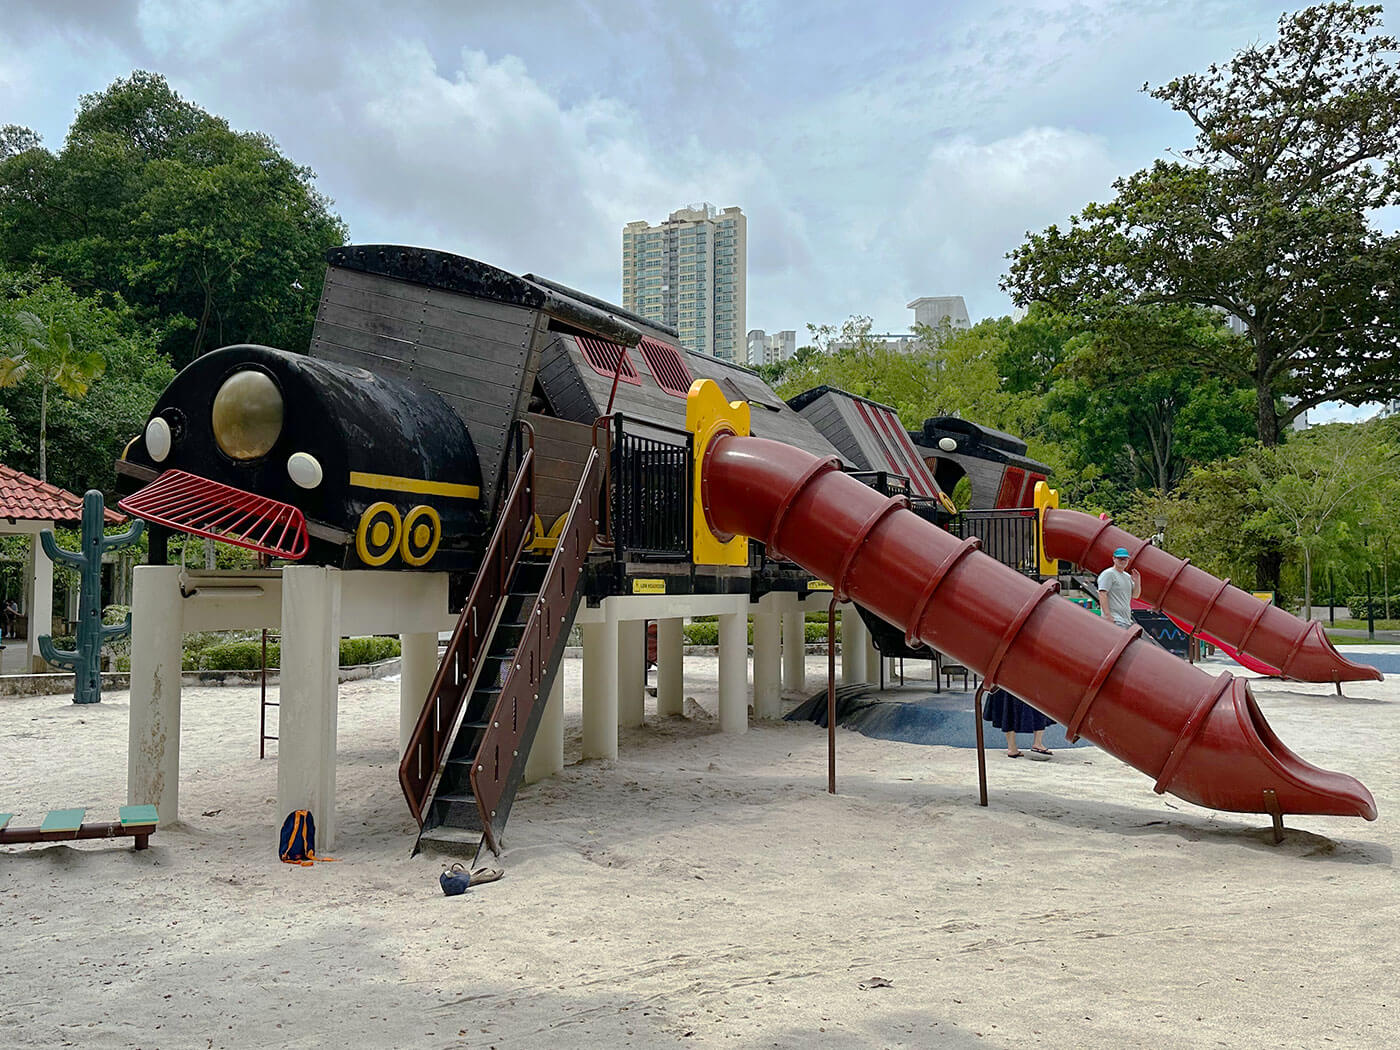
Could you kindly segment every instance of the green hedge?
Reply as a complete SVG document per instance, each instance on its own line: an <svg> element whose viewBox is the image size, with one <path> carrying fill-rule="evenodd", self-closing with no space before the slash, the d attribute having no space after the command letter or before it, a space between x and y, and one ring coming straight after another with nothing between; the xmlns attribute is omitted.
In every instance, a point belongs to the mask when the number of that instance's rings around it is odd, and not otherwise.
<svg viewBox="0 0 1400 1050"><path fill-rule="evenodd" d="M686 644L714 646L718 644L719 629L717 621L698 620L683 627ZM808 644L821 644L827 641L827 625L824 617L820 623L805 623L805 639ZM838 618L835 629L837 641L841 639L841 624ZM748 631L748 640L751 645L753 641L753 628L751 622Z"/></svg>
<svg viewBox="0 0 1400 1050"><path fill-rule="evenodd" d="M1347 598L1348 604L1352 618L1362 620L1367 619L1367 601L1364 593ZM1371 600L1371 614L1375 620L1384 619L1386 614L1384 594L1373 594ZM1392 593L1390 604L1393 613L1400 605L1400 601Z"/></svg>
<svg viewBox="0 0 1400 1050"><path fill-rule="evenodd" d="M185 660L187 670L257 670L261 667L262 647L259 641L235 641L203 647L192 667L188 652ZM399 656L402 650L398 639L390 637L369 637L365 638L343 638L340 642L339 666L346 667L374 663ZM280 668L280 644L269 642L267 649L267 666L272 669Z"/></svg>

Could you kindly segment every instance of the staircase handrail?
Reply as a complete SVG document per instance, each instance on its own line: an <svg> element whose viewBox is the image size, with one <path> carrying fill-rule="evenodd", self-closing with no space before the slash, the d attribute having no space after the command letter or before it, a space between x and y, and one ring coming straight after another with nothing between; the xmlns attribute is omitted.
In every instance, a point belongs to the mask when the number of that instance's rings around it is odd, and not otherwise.
<svg viewBox="0 0 1400 1050"><path fill-rule="evenodd" d="M480 672L482 656L486 654L516 566L530 538L534 520L534 435L529 423L521 419L518 423L528 438L510 492L503 503L472 587L423 705L399 767L399 783L416 822L422 828L434 781L439 777L462 711Z"/></svg>
<svg viewBox="0 0 1400 1050"><path fill-rule="evenodd" d="M477 753L477 759L469 774L486 844L495 853L499 853L498 829L503 825L528 754L522 754L521 742L531 740L548 697L539 695L548 671L548 658L562 631L569 630L568 611L598 529L601 509L600 454L596 446L589 451L571 506L536 600L532 603L514 660L507 664L496 705L491 713Z"/></svg>

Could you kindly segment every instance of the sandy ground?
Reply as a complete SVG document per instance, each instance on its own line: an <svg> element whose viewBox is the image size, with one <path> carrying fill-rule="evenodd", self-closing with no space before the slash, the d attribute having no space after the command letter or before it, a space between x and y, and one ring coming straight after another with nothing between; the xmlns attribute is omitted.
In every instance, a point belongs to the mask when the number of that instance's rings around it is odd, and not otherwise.
<svg viewBox="0 0 1400 1050"><path fill-rule="evenodd" d="M1297 817L1283 845L1272 846L1266 819L1214 813L1152 794L1149 779L1092 749L1063 751L1050 763L1011 762L990 751L991 808L978 808L971 751L883 742L841 730L839 795L825 793L826 732L808 724L761 724L742 737L722 737L706 719L656 721L624 734L617 763L579 762L578 661L568 661L567 770L521 793L509 824L504 880L446 899L436 885L444 857L409 857L411 822L396 786L397 684L358 682L341 687L338 863L292 868L276 860L276 761L257 761L257 690L189 689L184 706L182 823L158 833L142 854L124 840L0 849L0 1046L161 1048L378 1047L1376 1047L1392 1043L1400 989L1400 889L1393 856L1400 841L1400 774L1394 747L1400 684L1357 684L1339 701L1327 688L1260 682L1256 692L1273 727L1305 759L1359 776L1378 798L1380 821ZM47 808L88 804L92 819L110 819L125 796L127 696L117 692L95 710L55 697L0 700L0 806L35 824ZM716 662L689 661L687 691L713 711ZM809 666L818 687L826 664L814 656Z"/></svg>

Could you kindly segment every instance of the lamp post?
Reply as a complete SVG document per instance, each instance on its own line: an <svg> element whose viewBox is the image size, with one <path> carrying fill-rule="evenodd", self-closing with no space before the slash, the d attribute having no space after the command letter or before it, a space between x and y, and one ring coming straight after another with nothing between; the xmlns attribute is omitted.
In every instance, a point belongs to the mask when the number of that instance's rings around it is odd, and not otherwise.
<svg viewBox="0 0 1400 1050"><path fill-rule="evenodd" d="M1154 519L1154 524L1156 531L1154 535L1151 539L1152 545L1165 549L1165 529L1168 522L1165 516L1158 515Z"/></svg>

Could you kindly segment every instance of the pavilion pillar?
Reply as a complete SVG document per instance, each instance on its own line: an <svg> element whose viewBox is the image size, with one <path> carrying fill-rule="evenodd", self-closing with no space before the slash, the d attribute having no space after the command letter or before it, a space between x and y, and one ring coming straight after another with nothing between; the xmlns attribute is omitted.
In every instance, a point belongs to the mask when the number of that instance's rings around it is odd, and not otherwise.
<svg viewBox="0 0 1400 1050"><path fill-rule="evenodd" d="M53 606L53 563L43 549L36 530L35 535L31 536L26 609L28 616L28 636L26 642L26 665L32 673L43 673L49 669L39 652L38 637L52 632ZM39 522L39 528L53 529L54 522Z"/></svg>
<svg viewBox="0 0 1400 1050"><path fill-rule="evenodd" d="M783 660L782 687L785 692L805 692L805 615L799 603L783 613L782 620L783 639L782 644Z"/></svg>

